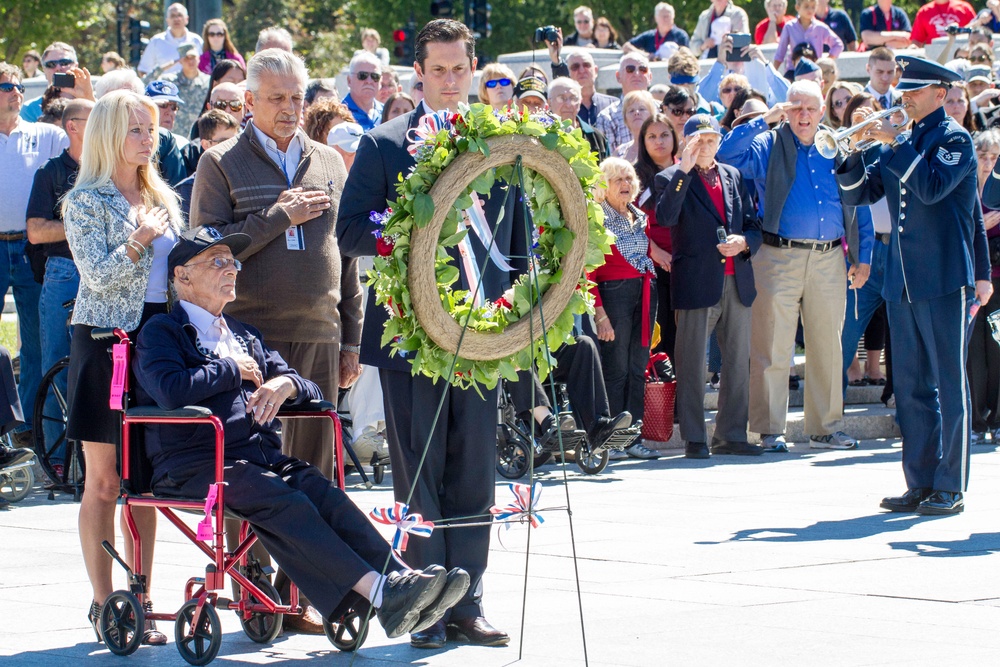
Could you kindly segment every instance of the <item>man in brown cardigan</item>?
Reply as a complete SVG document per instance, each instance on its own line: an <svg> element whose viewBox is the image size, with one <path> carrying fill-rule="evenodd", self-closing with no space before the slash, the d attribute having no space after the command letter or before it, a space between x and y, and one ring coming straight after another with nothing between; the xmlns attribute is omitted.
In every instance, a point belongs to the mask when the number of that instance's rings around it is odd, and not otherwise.
<svg viewBox="0 0 1000 667"><path fill-rule="evenodd" d="M335 228L338 206L346 176L345 165L336 150L310 140L299 127L307 78L306 68L296 56L276 48L258 52L248 63L246 103L254 118L241 134L207 151L199 164L192 197L190 226L211 225L226 235L240 231L250 236L253 242L238 258L244 263L237 300L226 307L226 314L256 326L272 346L298 373L319 385L326 399L336 402L338 388L351 385L360 374L359 355L363 311L357 259L340 256ZM333 478L332 426L328 420L284 421L283 453L315 464L326 477Z"/></svg>

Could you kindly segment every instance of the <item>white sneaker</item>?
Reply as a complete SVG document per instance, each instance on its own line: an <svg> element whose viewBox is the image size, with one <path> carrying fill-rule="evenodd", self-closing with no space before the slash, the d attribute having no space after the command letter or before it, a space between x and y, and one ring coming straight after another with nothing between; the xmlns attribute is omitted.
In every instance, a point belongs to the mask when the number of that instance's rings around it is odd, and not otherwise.
<svg viewBox="0 0 1000 667"><path fill-rule="evenodd" d="M625 452L629 457L648 460L661 458L659 452L649 449L641 442L636 442L625 450Z"/></svg>
<svg viewBox="0 0 1000 667"><path fill-rule="evenodd" d="M858 448L858 443L859 442L842 431L838 431L830 435L810 436L810 449L826 449L849 450Z"/></svg>
<svg viewBox="0 0 1000 667"><path fill-rule="evenodd" d="M609 461L616 461L625 460L629 458L628 454L623 450L612 448L608 450L609 456Z"/></svg>
<svg viewBox="0 0 1000 667"><path fill-rule="evenodd" d="M763 434L761 444L765 452L776 453L787 453L789 450L785 439L784 434Z"/></svg>

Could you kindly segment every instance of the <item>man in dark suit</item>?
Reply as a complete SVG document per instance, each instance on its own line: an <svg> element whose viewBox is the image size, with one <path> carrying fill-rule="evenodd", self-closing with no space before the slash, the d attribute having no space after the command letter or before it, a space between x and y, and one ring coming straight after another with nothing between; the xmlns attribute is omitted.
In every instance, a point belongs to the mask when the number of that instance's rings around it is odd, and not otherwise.
<svg viewBox="0 0 1000 667"><path fill-rule="evenodd" d="M751 306L756 295L751 258L762 243L761 225L743 178L736 168L715 162L722 135L716 120L706 113L691 117L684 125L686 144L680 163L656 175L657 223L672 228L674 259L671 269L671 297L677 316L675 368L677 379L676 408L688 458L708 458L712 454L760 455L764 449L747 443ZM710 453L707 441L704 414L706 339L711 330L715 329L723 355L718 415Z"/></svg>
<svg viewBox="0 0 1000 667"><path fill-rule="evenodd" d="M497 390L465 391L412 374L409 361L400 354L391 358L380 342L387 315L385 309L375 304L374 291L370 291L361 343L361 364L379 367L385 407L388 440L396 500L409 501L412 509L431 521L467 517L449 524L486 523L494 500ZM350 256L375 255L374 224L368 219L372 211L382 212L396 196L395 187L400 174L407 175L415 160L407 151L407 133L428 112L458 109L458 103L466 102L476 65L474 37L464 24L442 18L426 24L415 40L415 73L424 86L424 101L413 111L378 127L363 136L342 197L337 229L341 251ZM482 579L487 563L490 534L489 524L436 531L429 539L411 540L405 556L413 566L436 561L457 564L470 573L472 583L467 594L450 612L450 618L411 636L411 645L423 648L441 648L448 636L483 645L506 645L509 635L492 627L481 614ZM512 253L512 235L524 233L516 196L504 208L504 218L498 221L494 230L497 247L508 256L527 253ZM487 298L497 299L511 283L512 276L491 264L483 271L482 288ZM487 220L496 220L506 193L498 186L485 204ZM485 250L475 237L472 245L479 258L485 257ZM443 405L435 426L434 420L443 397ZM469 287L463 275L463 289Z"/></svg>

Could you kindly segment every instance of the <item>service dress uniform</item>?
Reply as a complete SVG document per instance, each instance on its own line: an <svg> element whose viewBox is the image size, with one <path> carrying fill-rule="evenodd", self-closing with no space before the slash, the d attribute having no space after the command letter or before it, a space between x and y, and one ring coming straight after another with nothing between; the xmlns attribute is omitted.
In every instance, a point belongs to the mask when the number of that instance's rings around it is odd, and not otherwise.
<svg viewBox="0 0 1000 667"><path fill-rule="evenodd" d="M886 196L893 222L882 293L888 307L892 348L907 358L893 368L897 414L903 438L903 469L908 491L903 497L885 499L882 504L886 509L946 515L962 511L969 476L970 402L966 373L967 341L975 280L989 280L989 263L978 196L975 155L970 135L940 107L919 120L908 138L849 156L837 172L844 203L856 206L872 204ZM948 85L959 77L937 64L907 56L898 56L897 61L904 71L898 88L903 92L933 85Z"/></svg>

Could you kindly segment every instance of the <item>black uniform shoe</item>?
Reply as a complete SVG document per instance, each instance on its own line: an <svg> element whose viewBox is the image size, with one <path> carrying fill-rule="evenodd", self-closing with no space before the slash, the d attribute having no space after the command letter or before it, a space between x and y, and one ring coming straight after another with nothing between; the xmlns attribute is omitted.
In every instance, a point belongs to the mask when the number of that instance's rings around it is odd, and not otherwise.
<svg viewBox="0 0 1000 667"><path fill-rule="evenodd" d="M595 450L603 446L615 431L627 428L631 425L632 420L632 416L628 411L624 411L613 417L602 416L596 420L588 435L592 446Z"/></svg>
<svg viewBox="0 0 1000 667"><path fill-rule="evenodd" d="M446 628L444 620L440 620L429 627L419 632L412 632L410 639L410 644L412 647L425 649L439 649L444 647L446 643Z"/></svg>
<svg viewBox="0 0 1000 667"><path fill-rule="evenodd" d="M13 448L0 445L0 468L4 468L29 461L35 455L33 449L23 448Z"/></svg>
<svg viewBox="0 0 1000 667"><path fill-rule="evenodd" d="M562 413L558 415L550 414L544 418L538 428L543 432L538 441L541 448L551 448L558 449L558 435L560 431L564 433L572 433L576 428L576 423L574 417L569 413Z"/></svg>
<svg viewBox="0 0 1000 667"><path fill-rule="evenodd" d="M493 627L483 616L454 620L447 624L448 639L465 641L471 644L485 646L504 646L508 644L511 638L506 633Z"/></svg>
<svg viewBox="0 0 1000 667"><path fill-rule="evenodd" d="M923 515L949 515L961 513L964 509L964 503L963 494L959 492L936 491L935 489L926 499L919 503L916 509L917 513Z"/></svg>
<svg viewBox="0 0 1000 667"><path fill-rule="evenodd" d="M411 630L412 633L418 633L438 624L443 618L446 612L459 602L468 590L470 583L470 576L465 570L456 567L446 573L444 586L440 594L421 613L416 623ZM444 570L439 565L430 567ZM428 570L424 570L425 574L432 574ZM442 635L445 629L441 627Z"/></svg>
<svg viewBox="0 0 1000 667"><path fill-rule="evenodd" d="M907 490L903 495L895 497L886 497L880 502L880 507L895 512L912 512L916 511L919 504L930 496L933 491L930 489L918 488Z"/></svg>
<svg viewBox="0 0 1000 667"><path fill-rule="evenodd" d="M764 451L763 447L757 445L753 445L745 441L739 442L733 442L721 440L713 438L712 442L711 451L712 455L734 455L757 456L762 455Z"/></svg>
<svg viewBox="0 0 1000 667"><path fill-rule="evenodd" d="M376 609L376 613L379 621L389 638L395 638L407 633L414 627L420 617L420 613L438 597L445 586L446 575L443 568L428 574L416 569L407 573L391 572L382 587L382 605Z"/></svg>
<svg viewBox="0 0 1000 667"><path fill-rule="evenodd" d="M703 442L689 442L685 444L685 457L692 459L709 459L711 455L707 444Z"/></svg>

